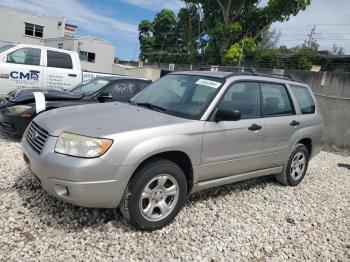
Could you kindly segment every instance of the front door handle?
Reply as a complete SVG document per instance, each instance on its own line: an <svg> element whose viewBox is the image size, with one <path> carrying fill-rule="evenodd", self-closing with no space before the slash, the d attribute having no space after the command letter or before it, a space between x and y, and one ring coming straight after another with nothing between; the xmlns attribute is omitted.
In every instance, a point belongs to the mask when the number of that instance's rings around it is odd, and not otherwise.
<svg viewBox="0 0 350 262"><path fill-rule="evenodd" d="M39 74L40 72L41 71L33 70L28 71L31 73Z"/></svg>
<svg viewBox="0 0 350 262"><path fill-rule="evenodd" d="M68 74L68 76L73 77L77 77L77 74Z"/></svg>
<svg viewBox="0 0 350 262"><path fill-rule="evenodd" d="M248 130L253 131L261 130L262 128L263 127L257 124L252 124L249 128L248 126Z"/></svg>
<svg viewBox="0 0 350 262"><path fill-rule="evenodd" d="M300 122L299 122L295 120L294 120L289 124L294 127L300 125Z"/></svg>

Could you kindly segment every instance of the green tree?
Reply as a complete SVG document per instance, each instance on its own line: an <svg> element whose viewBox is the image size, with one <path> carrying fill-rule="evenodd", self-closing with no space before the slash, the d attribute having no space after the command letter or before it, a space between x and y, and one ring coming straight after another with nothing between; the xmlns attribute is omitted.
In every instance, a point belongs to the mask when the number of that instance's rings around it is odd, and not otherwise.
<svg viewBox="0 0 350 262"><path fill-rule="evenodd" d="M310 70L313 64L313 62L316 58L317 56L317 52L314 48L305 46L303 45L304 46L294 48L295 52L294 54L287 58L287 60L285 66L287 69L306 70Z"/></svg>
<svg viewBox="0 0 350 262"><path fill-rule="evenodd" d="M246 37L250 37L258 42L261 38L261 34L268 29L273 22L288 20L291 15L295 15L301 10L305 9L311 2L311 0L269 0L266 6L259 6L260 0L183 0L184 2L194 4L201 9L204 30L201 35L208 38L207 44L212 46L211 51L216 45L216 53L220 53L220 62L223 62L226 53L228 49Z"/></svg>
<svg viewBox="0 0 350 262"><path fill-rule="evenodd" d="M281 68L283 67L283 63L280 50L277 48L273 48L269 49L265 48L265 49L258 49L254 57L255 65L255 67L264 68Z"/></svg>
<svg viewBox="0 0 350 262"><path fill-rule="evenodd" d="M159 13L157 13L153 23L154 48L156 50L162 50L170 52L171 51L175 51L177 39L175 31L176 27L176 17L174 13L170 10L166 9L162 9Z"/></svg>
<svg viewBox="0 0 350 262"><path fill-rule="evenodd" d="M153 31L152 23L150 21L146 20L142 20L139 25L138 27L139 33L139 40L141 53L140 54L140 59L148 59L150 54L154 51L153 50L154 39L152 31Z"/></svg>
<svg viewBox="0 0 350 262"><path fill-rule="evenodd" d="M238 43L233 44L226 53L225 58L226 62L234 64L240 64L238 63L244 61L245 57L245 53L251 53L255 50L256 46L256 45L253 39L249 38L244 38Z"/></svg>

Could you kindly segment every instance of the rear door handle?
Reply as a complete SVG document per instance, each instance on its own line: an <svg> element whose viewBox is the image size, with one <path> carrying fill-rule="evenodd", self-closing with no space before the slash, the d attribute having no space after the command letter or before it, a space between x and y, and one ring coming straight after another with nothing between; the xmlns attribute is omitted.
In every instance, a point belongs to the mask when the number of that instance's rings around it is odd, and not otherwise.
<svg viewBox="0 0 350 262"><path fill-rule="evenodd" d="M295 120L293 120L290 124L290 125L295 127L296 126L300 125L300 122L299 122Z"/></svg>
<svg viewBox="0 0 350 262"><path fill-rule="evenodd" d="M33 70L28 71L31 73L39 74L40 72L41 71Z"/></svg>
<svg viewBox="0 0 350 262"><path fill-rule="evenodd" d="M77 77L77 74L68 74L68 76L73 77Z"/></svg>
<svg viewBox="0 0 350 262"><path fill-rule="evenodd" d="M253 131L261 130L262 128L262 126L256 124L252 124L249 128L248 126L248 130Z"/></svg>

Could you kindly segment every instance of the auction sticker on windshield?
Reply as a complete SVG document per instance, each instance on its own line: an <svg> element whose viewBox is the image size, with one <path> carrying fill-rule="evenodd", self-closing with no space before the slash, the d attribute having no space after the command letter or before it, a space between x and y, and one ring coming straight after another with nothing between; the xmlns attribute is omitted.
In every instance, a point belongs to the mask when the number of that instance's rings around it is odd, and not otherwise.
<svg viewBox="0 0 350 262"><path fill-rule="evenodd" d="M202 85L214 88L217 88L222 85L221 84L220 82L217 82L209 80L204 79L200 79L195 83L198 85Z"/></svg>

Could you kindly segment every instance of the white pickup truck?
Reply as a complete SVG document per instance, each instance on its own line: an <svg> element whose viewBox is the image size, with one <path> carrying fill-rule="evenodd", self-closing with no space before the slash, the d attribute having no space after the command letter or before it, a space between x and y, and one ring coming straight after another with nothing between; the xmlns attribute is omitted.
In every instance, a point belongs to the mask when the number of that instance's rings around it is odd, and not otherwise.
<svg viewBox="0 0 350 262"><path fill-rule="evenodd" d="M0 97L5 95L16 88L37 88L68 89L80 83L95 77L104 76L111 76L111 74L98 73L94 72L82 71L78 54L76 52L41 46L36 46L24 44L12 44L0 47Z"/></svg>

